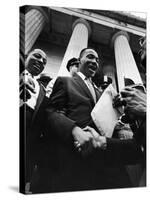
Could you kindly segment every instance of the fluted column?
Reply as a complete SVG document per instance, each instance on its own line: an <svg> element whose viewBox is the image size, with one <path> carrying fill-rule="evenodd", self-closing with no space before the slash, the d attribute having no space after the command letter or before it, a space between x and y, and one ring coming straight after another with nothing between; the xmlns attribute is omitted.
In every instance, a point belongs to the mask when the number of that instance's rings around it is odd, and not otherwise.
<svg viewBox="0 0 150 200"><path fill-rule="evenodd" d="M21 13L20 16L20 45L21 51L25 53L25 56L28 53L37 39L45 25L47 20L44 14L43 15L43 11L35 8L34 8L30 10L25 14Z"/></svg>
<svg viewBox="0 0 150 200"><path fill-rule="evenodd" d="M129 43L129 37L127 33L123 31L120 31L113 36L112 40L114 47L116 64L117 76L118 81L119 91L125 86L124 83L124 78L128 78L134 81L134 83L142 83L142 80L133 56Z"/></svg>
<svg viewBox="0 0 150 200"><path fill-rule="evenodd" d="M25 14L20 12L20 58L21 56L23 61L24 60L25 50Z"/></svg>
<svg viewBox="0 0 150 200"><path fill-rule="evenodd" d="M131 79L135 83L142 83L142 80L134 59L129 43L129 37L127 33L122 31L120 31L113 36L112 41L114 45L114 47L116 63L117 77L118 81L119 91L125 86L124 79L127 78ZM139 165L127 165L126 168L133 186L136 187L138 186L138 183L140 179L141 173L141 169Z"/></svg>
<svg viewBox="0 0 150 200"><path fill-rule="evenodd" d="M66 51L61 65L58 74L58 76L70 76L66 68L66 65L69 59L71 59L73 57L79 57L79 54L82 49L87 47L88 43L88 38L90 34L91 30L91 29L88 22L86 20L82 19L79 19L75 21L73 25L73 31L68 45Z"/></svg>

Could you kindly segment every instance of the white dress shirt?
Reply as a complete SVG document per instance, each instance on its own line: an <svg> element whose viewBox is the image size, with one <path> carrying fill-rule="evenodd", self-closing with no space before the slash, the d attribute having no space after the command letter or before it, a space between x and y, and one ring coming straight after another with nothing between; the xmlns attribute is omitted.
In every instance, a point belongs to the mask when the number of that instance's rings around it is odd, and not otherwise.
<svg viewBox="0 0 150 200"><path fill-rule="evenodd" d="M82 72L77 72L77 73L81 78L84 82L88 88L93 98L95 103L96 103L96 96L94 88L92 82L91 78L87 78Z"/></svg>
<svg viewBox="0 0 150 200"><path fill-rule="evenodd" d="M20 100L20 105L21 107L24 103L26 104L33 109L35 109L36 104L39 93L40 87L38 82L35 77L34 77L26 70L24 70L21 75L20 78L20 79L24 79L26 83L27 81L28 83L29 78L30 80L31 78L34 83L34 87L35 93L33 93L29 90L28 90L31 96L32 97L25 102L21 99Z"/></svg>

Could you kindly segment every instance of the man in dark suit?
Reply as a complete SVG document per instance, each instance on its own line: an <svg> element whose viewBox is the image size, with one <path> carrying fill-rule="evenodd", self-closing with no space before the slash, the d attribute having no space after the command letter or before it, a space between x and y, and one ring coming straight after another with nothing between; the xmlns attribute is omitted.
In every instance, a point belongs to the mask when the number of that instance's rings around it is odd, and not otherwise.
<svg viewBox="0 0 150 200"><path fill-rule="evenodd" d="M67 66L66 67L69 72L71 76L71 77L75 75L74 74L78 71L78 66L79 62L78 59L73 57L74 58L72 58L67 62Z"/></svg>
<svg viewBox="0 0 150 200"><path fill-rule="evenodd" d="M95 74L99 66L99 60L97 52L89 47L81 51L79 58L79 72L73 77L58 77L54 85L49 104L46 110L47 114L47 141L49 145L50 158L51 162L49 169L51 172L51 184L49 188L44 191L49 192L72 191L95 189L129 187L131 186L129 178L121 164L117 162L117 166L114 165L113 160L118 160L120 161L124 159L124 148L121 148L121 151L119 155L114 154L118 152L118 148L112 148L116 142L101 136L96 132L92 134L86 127L89 126L97 130L91 118L91 112L95 104L102 94L99 91L91 81L91 79ZM139 151L137 146L130 145L130 141L127 145L127 153L131 152ZM121 147L120 142L117 146ZM98 137L100 141L96 141ZM111 149L107 149L107 145ZM114 157L112 160L112 154ZM108 152L108 159L107 155Z"/></svg>
<svg viewBox="0 0 150 200"><path fill-rule="evenodd" d="M143 153L143 161L141 164L142 169L142 173L143 173L140 181L139 186L146 186L146 95L147 95L146 91L145 86L141 85L135 85L133 82L131 86L129 86L125 87L121 92L120 90L120 98L118 98L118 104L120 100L120 102L124 102L125 106L124 109L126 116L125 114L125 119L129 119L127 120L131 123L131 127L134 133L136 140L141 146ZM141 37L139 41L140 45L139 56L140 56L141 64L141 68L142 66L145 70L146 72L146 37Z"/></svg>
<svg viewBox="0 0 150 200"><path fill-rule="evenodd" d="M40 157L41 134L41 129L44 123L42 120L44 119L43 113L44 107L46 101L45 92L45 87L41 83L37 81L35 77L39 75L44 69L46 64L47 58L46 54L40 49L35 49L30 52L25 62L25 70L21 73L20 78L20 165L21 163L20 170L20 184L23 191L21 192L29 193L31 180L32 182L34 167L35 169L35 164L39 164ZM25 169L22 167L25 166Z"/></svg>

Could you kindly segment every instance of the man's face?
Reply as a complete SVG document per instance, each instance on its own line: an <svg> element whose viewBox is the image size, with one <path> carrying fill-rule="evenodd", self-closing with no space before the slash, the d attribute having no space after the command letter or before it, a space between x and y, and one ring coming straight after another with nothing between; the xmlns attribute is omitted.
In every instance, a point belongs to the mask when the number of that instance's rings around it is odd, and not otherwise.
<svg viewBox="0 0 150 200"><path fill-rule="evenodd" d="M80 71L88 78L93 77L95 74L99 66L99 61L98 54L92 49L86 49L83 53L80 59L80 64L79 71Z"/></svg>
<svg viewBox="0 0 150 200"><path fill-rule="evenodd" d="M31 52L28 56L26 60L26 68L33 76L37 76L38 75L43 71L47 61L47 59L46 55L43 51L39 49L35 49L35 50Z"/></svg>

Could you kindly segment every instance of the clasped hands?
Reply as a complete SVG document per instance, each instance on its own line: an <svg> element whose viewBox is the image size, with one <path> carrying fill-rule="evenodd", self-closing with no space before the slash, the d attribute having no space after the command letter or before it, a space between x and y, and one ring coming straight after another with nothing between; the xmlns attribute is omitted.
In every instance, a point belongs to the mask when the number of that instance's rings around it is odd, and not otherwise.
<svg viewBox="0 0 150 200"><path fill-rule="evenodd" d="M82 128L75 126L72 132L72 134L74 138L74 143L75 147L78 151L79 152L84 156L86 156L92 153L94 149L99 148L105 149L103 148L106 147L106 138L104 136L100 136L95 130L95 129L88 126L83 129L80 129Z"/></svg>

